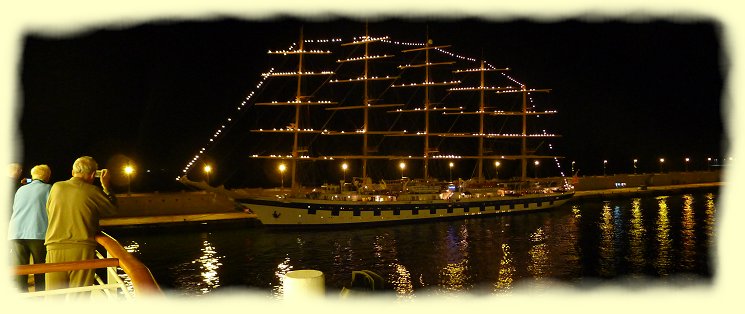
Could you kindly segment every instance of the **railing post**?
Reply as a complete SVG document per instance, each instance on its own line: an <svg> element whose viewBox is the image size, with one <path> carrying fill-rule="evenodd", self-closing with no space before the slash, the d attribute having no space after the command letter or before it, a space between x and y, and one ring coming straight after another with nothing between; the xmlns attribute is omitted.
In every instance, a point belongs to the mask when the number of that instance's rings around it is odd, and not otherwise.
<svg viewBox="0 0 745 314"><path fill-rule="evenodd" d="M109 284L117 283L118 282L117 273L117 267L106 268L106 283ZM109 258L113 258L113 256L108 252L110 251L106 250L106 257ZM110 289L110 293L116 295L117 292L116 289ZM122 285L122 289L127 289L127 287Z"/></svg>

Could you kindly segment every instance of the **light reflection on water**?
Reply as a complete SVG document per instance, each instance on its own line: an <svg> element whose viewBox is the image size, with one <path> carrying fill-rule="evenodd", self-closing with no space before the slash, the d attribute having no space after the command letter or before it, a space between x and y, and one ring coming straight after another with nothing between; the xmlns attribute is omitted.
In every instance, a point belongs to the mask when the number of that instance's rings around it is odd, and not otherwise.
<svg viewBox="0 0 745 314"><path fill-rule="evenodd" d="M284 279L286 274L294 268L291 266L291 262L289 257L285 257L285 259L281 263L277 265L276 270L274 273L275 279L277 280L278 284L272 286L272 296L278 299L282 299L283 293Z"/></svg>
<svg viewBox="0 0 745 314"><path fill-rule="evenodd" d="M530 264L528 265L528 269L534 279L538 280L548 276L549 264L548 247L546 241L546 235L543 231L540 227L530 235L530 240L533 244L528 252L530 257Z"/></svg>
<svg viewBox="0 0 745 314"><path fill-rule="evenodd" d="M641 199L637 198L632 199L631 218L629 244L629 248L630 252L628 260L629 260L631 272L634 274L638 274L642 272L644 268L646 259L645 255L645 251L646 233L643 221L643 217L641 205Z"/></svg>
<svg viewBox="0 0 745 314"><path fill-rule="evenodd" d="M499 267L498 277L494 287L494 291L498 293L507 293L511 292L513 284L513 276L515 271L515 267L513 264L513 259L512 259L509 245L505 243L501 244L502 252L502 256L500 260Z"/></svg>
<svg viewBox="0 0 745 314"><path fill-rule="evenodd" d="M693 206L694 199L692 195L686 194L688 195L683 195L684 200L683 211L683 216L681 226L682 251L681 254L681 270L689 271L693 269L695 265L695 247L696 243L695 224Z"/></svg>
<svg viewBox="0 0 745 314"><path fill-rule="evenodd" d="M604 202L602 209L602 219L599 227L601 231L601 242L599 248L600 255L599 268L600 277L611 277L615 275L615 254L614 227L611 210L610 202Z"/></svg>
<svg viewBox="0 0 745 314"><path fill-rule="evenodd" d="M122 243L131 243L129 247L151 270L161 286L188 295L200 295L217 291L224 287L265 289L273 298L281 298L283 277L289 270L316 269L325 273L328 293L349 286L352 270L371 270L381 275L399 300L412 300L417 294L432 293L447 295L467 291L479 291L496 294L512 294L516 287L543 290L551 289L551 283L557 280L579 285L591 278L663 278L679 273L694 274L705 280L712 278L711 249L713 245L717 194L709 193L612 200L608 202L584 201L542 212L472 219L332 230L285 231L259 227L240 227L177 233L160 232L114 235Z"/></svg>
<svg viewBox="0 0 745 314"><path fill-rule="evenodd" d="M670 224L668 216L669 212L667 204L668 198L667 196L657 197L659 209L658 212L658 217L656 225L657 253L656 259L654 264L658 274L663 275L669 275L671 264L671 249L672 241L670 237Z"/></svg>

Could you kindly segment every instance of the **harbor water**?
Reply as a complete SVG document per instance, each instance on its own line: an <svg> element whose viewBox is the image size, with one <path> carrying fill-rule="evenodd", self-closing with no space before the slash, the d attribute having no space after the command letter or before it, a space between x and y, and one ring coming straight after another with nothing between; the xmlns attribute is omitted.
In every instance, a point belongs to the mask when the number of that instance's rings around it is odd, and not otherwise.
<svg viewBox="0 0 745 314"><path fill-rule="evenodd" d="M677 194L653 197L574 201L560 207L540 212L451 220L390 225L305 230L301 229L288 230L269 228L244 222L214 223L175 227L171 226L124 228L105 230L148 266L157 281L168 294L186 296L219 295L223 292L249 291L272 298L281 298L284 274L292 270L314 269L324 273L327 295L333 295L350 286L353 271L370 270L384 277L388 289L382 293L397 298L412 298L420 295L507 294L522 291L547 291L570 288L582 291L608 285L633 290L649 284L669 286L710 286L716 274L716 211L719 194L711 191L689 194Z"/></svg>

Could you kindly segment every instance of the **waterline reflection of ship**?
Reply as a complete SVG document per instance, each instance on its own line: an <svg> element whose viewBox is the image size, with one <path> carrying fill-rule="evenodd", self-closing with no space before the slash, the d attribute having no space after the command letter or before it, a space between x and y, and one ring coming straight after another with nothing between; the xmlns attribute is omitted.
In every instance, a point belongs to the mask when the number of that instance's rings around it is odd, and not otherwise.
<svg viewBox="0 0 745 314"><path fill-rule="evenodd" d="M533 99L550 91L543 89L530 89L505 73L510 69L497 69L484 61L460 57L448 51L449 46L435 45L429 37L424 43L400 43L387 37L372 37L367 34L346 42L339 40L305 40L301 29L299 41L287 50L269 51L271 55L280 55L293 65L293 69L273 69L262 75L269 80L294 81L291 87L293 93L283 100L256 101L253 108L275 110L277 118L286 118L281 127L259 128L250 132L275 138L272 145L278 152L251 155L252 159L278 170L283 179L279 189L233 189L230 195L265 225L318 225L392 222L486 215L540 210L559 206L573 197L575 191L562 175L552 179L527 178L528 161L535 162L536 172L540 160L558 160L559 156L536 154L537 150L529 150L528 145L553 147L543 141L557 136L543 130L529 134L528 119L556 113L550 110L538 111ZM319 163L337 163L345 173L338 184L328 183L314 187L303 187L299 173ZM471 179L452 178L453 161L474 166ZM498 167L512 162L520 174L509 179L501 179ZM311 69L317 58L336 64L335 69ZM265 87L264 94L282 95L278 88ZM504 86L489 86L487 78L504 81ZM346 178L352 165L361 176ZM439 179L444 168L450 170L448 180ZM413 179L405 174L420 172L420 179ZM487 169L494 165L495 175L490 178ZM390 179L391 174L400 172L400 178ZM434 78L447 76L451 79L438 81ZM329 100L321 98L338 96L340 99ZM289 182L285 188L285 171Z"/></svg>

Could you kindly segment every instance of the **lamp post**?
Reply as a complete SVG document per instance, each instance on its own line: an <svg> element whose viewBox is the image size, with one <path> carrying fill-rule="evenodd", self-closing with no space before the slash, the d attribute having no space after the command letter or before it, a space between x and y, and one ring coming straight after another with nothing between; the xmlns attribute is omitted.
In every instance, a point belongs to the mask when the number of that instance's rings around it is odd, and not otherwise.
<svg viewBox="0 0 745 314"><path fill-rule="evenodd" d="M454 166L454 163L453 162L449 162L449 181L453 182L452 181L452 170Z"/></svg>
<svg viewBox="0 0 745 314"><path fill-rule="evenodd" d="M535 170L535 178L537 178L538 174L538 167L540 163L537 159L535 162L534 160Z"/></svg>
<svg viewBox="0 0 745 314"><path fill-rule="evenodd" d="M709 156L707 159L707 171L710 171L711 170L710 166L711 168L711 159Z"/></svg>
<svg viewBox="0 0 745 314"><path fill-rule="evenodd" d="M342 167L343 173L343 182L346 182L346 172L348 168L348 164L346 163L347 162L343 163L341 167Z"/></svg>
<svg viewBox="0 0 745 314"><path fill-rule="evenodd" d="M128 195L131 195L131 176L134 171L134 168L130 165L129 164L124 167L124 172L127 176L128 188Z"/></svg>
<svg viewBox="0 0 745 314"><path fill-rule="evenodd" d="M400 162L399 166L401 170L401 177L403 181L404 175L404 170L406 166L406 165L403 161L401 162Z"/></svg>
<svg viewBox="0 0 745 314"><path fill-rule="evenodd" d="M685 160L685 171L688 172L689 168L689 164L690 158L686 157Z"/></svg>
<svg viewBox="0 0 745 314"><path fill-rule="evenodd" d="M212 167L209 165L205 165L203 169L206 175L206 182L209 187L210 181L210 174L212 171Z"/></svg>
<svg viewBox="0 0 745 314"><path fill-rule="evenodd" d="M496 174L495 178L498 182L499 178L498 174L499 166L502 164L498 161L495 161L495 163Z"/></svg>
<svg viewBox="0 0 745 314"><path fill-rule="evenodd" d="M663 173L663 167L665 159L664 158L660 158L659 160L660 164L660 173Z"/></svg>
<svg viewBox="0 0 745 314"><path fill-rule="evenodd" d="M606 176L606 167L608 162L607 160L603 160L603 176Z"/></svg>
<svg viewBox="0 0 745 314"><path fill-rule="evenodd" d="M634 174L637 174L637 161L638 161L637 159L633 159L633 164Z"/></svg>
<svg viewBox="0 0 745 314"><path fill-rule="evenodd" d="M572 161L571 164L571 169L573 176L575 172L575 161Z"/></svg>
<svg viewBox="0 0 745 314"><path fill-rule="evenodd" d="M283 183L284 177L284 173L286 169L286 167L284 163L281 163L278 167L279 172L280 170L281 178L281 190L282 192L284 188Z"/></svg>

